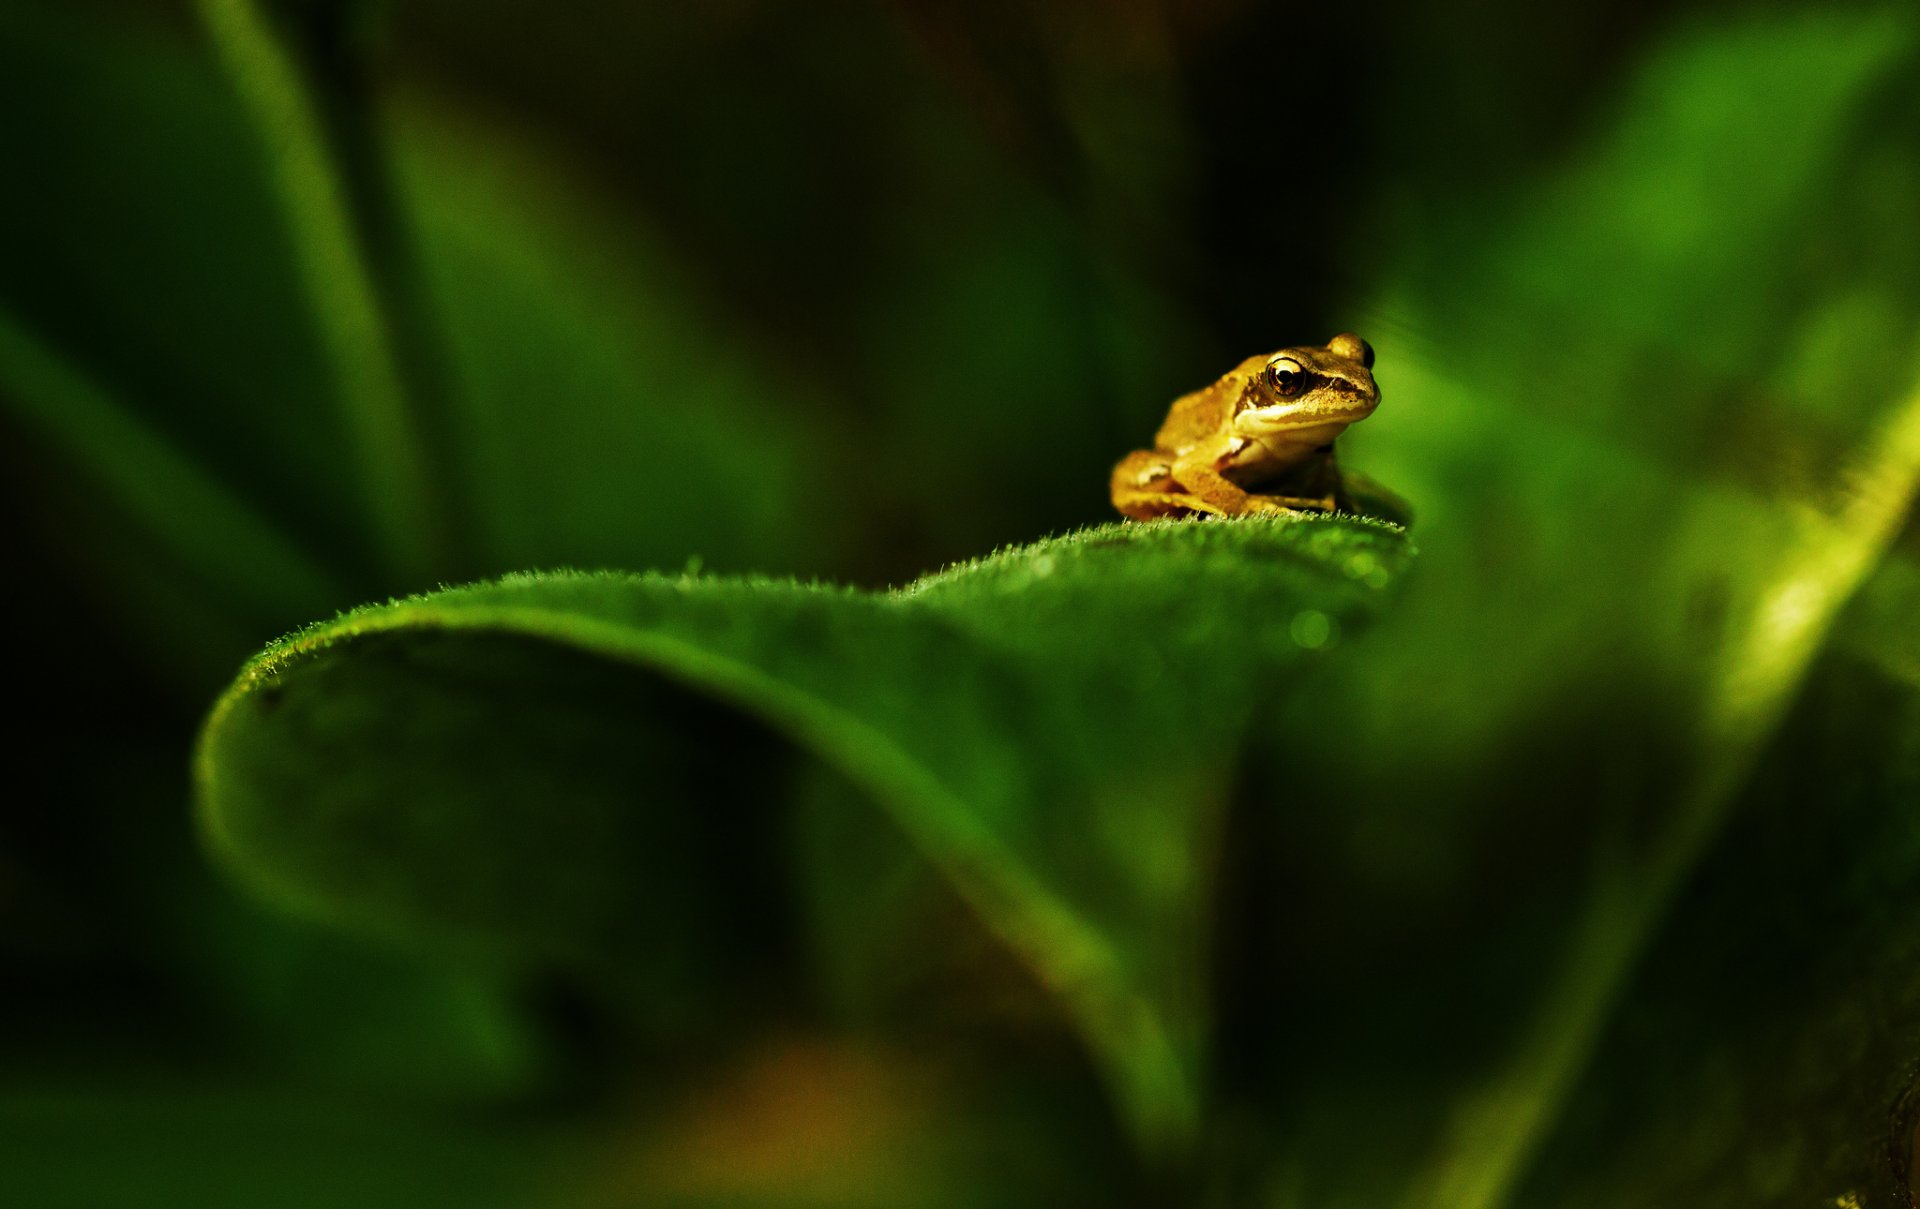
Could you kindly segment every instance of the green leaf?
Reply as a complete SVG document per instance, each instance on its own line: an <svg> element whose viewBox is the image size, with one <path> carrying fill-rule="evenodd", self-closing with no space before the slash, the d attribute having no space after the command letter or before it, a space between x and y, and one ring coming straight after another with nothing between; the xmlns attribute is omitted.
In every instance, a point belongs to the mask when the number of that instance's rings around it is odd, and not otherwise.
<svg viewBox="0 0 1920 1209"><path fill-rule="evenodd" d="M185 566L211 582L231 587L240 610L251 619L280 617L340 593L326 572L249 508L94 383L0 311L0 398L89 482L90 488L140 520L141 527Z"/></svg>
<svg viewBox="0 0 1920 1209"><path fill-rule="evenodd" d="M108 544L138 544L183 582L166 585L206 615L234 617L253 633L267 633L351 600L366 589L342 591L364 565L353 550L352 506L324 405L326 374L300 324L297 292L267 199L254 186L248 137L209 67L141 20L111 21L64 6L24 3L0 11L0 106L35 117L0 128L0 154L32 187L10 194L10 221L0 228L0 402L55 472L70 475L85 495L111 502ZM116 551L92 551L94 525L78 524L53 489L34 484L39 522L79 556L121 564ZM102 593L111 601L133 594L116 582Z"/></svg>
<svg viewBox="0 0 1920 1209"><path fill-rule="evenodd" d="M1920 693L1840 653L1814 667L1782 727L1685 891L1677 897L1593 1050L1593 1072L1514 1194L1513 1203L1567 1209L1675 1201L1696 1209L1732 1209L1759 1204L1861 1205L1871 1209L1905 1209L1916 1124L1910 1100L1920 1051L1920 909L1915 893L1920 867Z"/></svg>
<svg viewBox="0 0 1920 1209"><path fill-rule="evenodd" d="M0 147L16 172L36 185L9 195L11 221L0 232L0 287L9 315L51 347L62 351L186 454L303 539L314 537L315 517L336 519L354 507L344 443L331 428L326 364L303 322L299 279L256 154L256 141L210 61L153 23L25 0L0 12L0 101L35 118L0 127Z"/></svg>
<svg viewBox="0 0 1920 1209"><path fill-rule="evenodd" d="M805 508L842 509L844 440L828 440L819 417L831 408L805 372L741 341L667 236L602 201L553 153L414 98L390 106L393 175L409 264L364 265L320 147L265 145L249 121L311 123L300 96L261 99L274 113L247 110L207 48L155 25L29 0L0 11L0 103L36 118L0 128L0 153L33 188L9 195L14 221L0 229L0 306L9 322L0 350L0 402L86 479L87 488L130 508L121 528L202 578L174 589L207 613L265 596L272 615L243 617L260 636L375 592L428 588L433 577L375 569L422 542L419 497L449 494L462 506L467 577L532 565L684 566L794 570L821 567L847 540L837 528L804 522ZM449 399L398 398L392 343L416 334ZM418 333L392 331L366 295L374 272L418 303ZM422 479L422 457L455 481L385 492L370 513L366 481ZM417 427L436 439L427 452L387 446ZM86 535L61 518L60 541L76 544ZM263 565L250 560L266 541L280 546ZM195 475L173 509L166 493ZM289 574L289 556L315 565ZM249 7L215 5L229 19Z"/></svg>
<svg viewBox="0 0 1920 1209"><path fill-rule="evenodd" d="M407 216L419 242L423 294L445 341L457 448L465 477L456 494L469 502L486 572L535 565L684 566L693 557L709 568L790 572L817 566L847 538L842 529L809 518L846 509L845 438L830 442L818 417L830 409L804 370L748 346L732 334L666 236L639 217L611 212L554 157L426 106L396 113L398 171Z"/></svg>
<svg viewBox="0 0 1920 1209"><path fill-rule="evenodd" d="M328 357L342 427L352 447L362 503L393 572L410 577L447 569L448 499L435 480L420 409L407 384L389 302L381 297L363 216L355 215L346 178L321 116L322 103L304 74L293 40L275 28L265 6L252 0L197 0L199 14L264 147L268 169L315 323Z"/></svg>
<svg viewBox="0 0 1920 1209"><path fill-rule="evenodd" d="M880 596L800 583L616 574L523 576L360 610L277 643L249 665L209 719L199 757L201 815L214 849L245 879L294 908L374 928L502 937L537 950L614 957L670 985L701 957L687 938L715 905L690 855L689 828L741 795L715 783L752 758L684 747L670 723L685 712L638 668L740 709L845 773L1056 995L1107 1073L1123 1112L1150 1151L1177 1152L1193 1140L1207 1015L1203 970L1213 855L1235 755L1250 719L1376 610L1411 554L1403 533L1390 526L1343 518L1107 526L1001 553Z"/></svg>

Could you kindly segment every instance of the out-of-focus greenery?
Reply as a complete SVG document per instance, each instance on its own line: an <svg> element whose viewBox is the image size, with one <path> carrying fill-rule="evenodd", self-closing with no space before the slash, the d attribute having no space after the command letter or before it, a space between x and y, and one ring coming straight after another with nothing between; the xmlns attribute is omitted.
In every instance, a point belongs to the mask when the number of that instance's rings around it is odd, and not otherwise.
<svg viewBox="0 0 1920 1209"><path fill-rule="evenodd" d="M634 664L743 708L832 763L873 796L926 863L942 873L984 923L1057 994L1112 1084L1121 1112L1151 1150L1191 1147L1197 1126L1205 1008L1203 948L1223 785L1256 704L1384 591L1408 552L1401 530L1343 519L1232 525L1107 526L958 568L880 600L794 584L681 577L544 576L445 592L355 613L287 640L251 665L209 724L199 772L207 832L224 856L270 895L365 926L495 934L519 947L567 955L697 1001L688 975L722 956L695 921L727 914L687 858L701 851L726 864L730 846L701 837L689 816L765 795L694 762L675 789L660 774L682 760L650 739L660 703L629 703ZM579 657L620 665L610 695ZM1194 700L1207 702L1208 725L1190 724ZM1246 616L1272 619L1249 636Z"/></svg>
<svg viewBox="0 0 1920 1209"><path fill-rule="evenodd" d="M19 655L9 808L0 815L0 1189L23 1205L1208 1205L1365 1209L1910 1204L1920 988L1920 543L1909 521L1920 465L1920 20L1902 6L1324 6L710 5L13 0L0 14L0 405ZM1384 406L1342 440L1343 458L1415 502L1412 535L1348 520L1102 526L1106 468L1149 435L1168 401L1246 354L1350 328L1376 344Z"/></svg>

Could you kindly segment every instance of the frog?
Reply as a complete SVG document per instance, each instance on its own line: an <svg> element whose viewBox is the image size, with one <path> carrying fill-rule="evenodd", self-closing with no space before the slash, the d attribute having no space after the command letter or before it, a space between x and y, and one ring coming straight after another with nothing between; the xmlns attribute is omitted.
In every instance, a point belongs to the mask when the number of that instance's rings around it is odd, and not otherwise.
<svg viewBox="0 0 1920 1209"><path fill-rule="evenodd" d="M1372 372L1376 357L1372 346L1353 332L1342 332L1321 346L1297 346L1248 357L1211 385L1176 399L1155 438L1154 448L1131 453L1116 465L1110 483L1112 502L1122 514L1137 521L1165 517L1210 517L1362 511L1351 488L1358 476L1343 477L1335 458L1334 441L1351 425L1367 418L1379 405L1380 392Z"/></svg>

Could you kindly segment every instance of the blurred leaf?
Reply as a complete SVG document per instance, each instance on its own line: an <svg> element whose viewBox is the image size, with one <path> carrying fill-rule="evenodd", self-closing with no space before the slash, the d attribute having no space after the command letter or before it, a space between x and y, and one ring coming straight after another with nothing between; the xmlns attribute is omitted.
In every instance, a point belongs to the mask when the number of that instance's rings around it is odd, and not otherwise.
<svg viewBox="0 0 1920 1209"><path fill-rule="evenodd" d="M1611 1044L1637 1022L1644 963L1696 930L1689 890L1741 850L1755 762L1776 743L1800 750L1786 719L1850 598L1874 573L1910 510L1920 469L1920 397L1914 394L1920 282L1912 225L1888 204L1912 141L1912 15L1892 10L1777 14L1683 32L1646 63L1608 130L1539 187L1514 202L1480 200L1416 255L1380 308L1383 411L1353 436L1352 462L1420 500L1423 574L1362 650L1270 730L1269 750L1291 756L1301 798L1339 803L1290 816L1260 843L1272 889L1258 958L1294 972L1245 1011L1238 1038L1278 1015L1312 1046L1276 1044L1239 1081L1243 1108L1289 1142L1266 1169L1276 1203L1472 1207L1569 1203L1730 1204L1888 1195L1876 1146L1838 1139L1881 1138L1895 1055L1920 1045L1891 969L1896 908L1843 935L1892 979L1889 1011L1863 1010L1843 1095L1835 1071L1768 1071L1753 1036L1719 1039L1700 1006L1687 1036L1700 1061L1755 1092L1803 1149L1686 1152L1590 1114L1664 1078L1676 1056ZM1781 989L1773 1044L1818 1047L1834 1036L1827 985ZM1753 896L1745 913L1720 905L1725 944L1752 953L1779 919L1765 883L1739 875L1721 893ZM1814 799L1800 839L1866 861L1879 821L1851 834ZM1740 1110L1706 1096L1662 1111L1711 1119L1731 1139ZM1345 721L1312 750L1291 740L1296 728L1325 715ZM1810 787L1846 766L1811 748L1799 773ZM1277 934L1280 919L1315 918L1330 939ZM1828 968L1805 946L1782 951L1782 965ZM1556 1165L1563 1149L1588 1156L1577 1176ZM1323 1000L1296 995L1299 985L1342 988ZM1290 852L1323 853L1309 871Z"/></svg>
<svg viewBox="0 0 1920 1209"><path fill-rule="evenodd" d="M1916 689L1920 689L1920 631L1911 623L1920 613L1920 569L1909 558L1894 558L1885 563L1862 591L1839 628L1838 641L1847 654Z"/></svg>
<svg viewBox="0 0 1920 1209"><path fill-rule="evenodd" d="M412 105L401 112L400 170L404 202L419 241L427 304L446 334L460 457L488 572L556 565L678 567L694 557L712 569L816 570L844 537L823 519L845 511L839 454L818 429L819 393L799 371L729 337L666 242L639 217L612 214L553 157L458 121L442 110Z"/></svg>
<svg viewBox="0 0 1920 1209"><path fill-rule="evenodd" d="M0 295L17 330L14 390L47 380L47 353L60 351L63 381L91 383L91 397L120 401L114 424L171 450L233 504L225 516L192 506L176 520L156 501L172 478L148 484L133 526L195 527L191 557L227 550L217 578L189 587L206 598L304 595L307 603L267 621L263 630L342 606L350 597L301 575L231 573L269 525L332 576L363 587L427 587L431 578L370 572L369 531L348 434L341 429L323 327L311 321L305 290L333 286L301 278L268 158L226 82L163 27L29 1L0 14L0 103L35 118L0 128L0 152L35 188L10 194L12 221L0 227ZM395 107L390 135L411 259L382 271L402 278L416 270L433 351L455 394L432 459L448 461L478 540L467 575L534 565L682 566L692 556L711 566L817 570L842 540L813 518L838 511L839 454L817 429L818 391L798 372L731 338L713 309L697 305L698 279L631 215L612 213L557 160L498 129L460 121L448 108L411 100ZM90 457L118 457L115 442L96 449L75 431L54 439Z"/></svg>
<svg viewBox="0 0 1920 1209"><path fill-rule="evenodd" d="M1348 519L1106 527L992 556L881 597L779 582L603 575L521 577L360 611L273 646L245 671L209 721L200 760L203 819L214 847L247 880L288 905L370 927L489 933L546 948L637 948L610 928L638 929L643 965L674 951L705 877L671 840L700 809L649 790L651 764L673 759L674 743L629 670L637 664L748 711L865 786L897 827L1058 996L1107 1071L1124 1113L1150 1148L1180 1148L1192 1138L1206 1006L1201 977L1212 846L1231 761L1251 712L1375 607L1410 553L1400 531ZM739 801L694 782L694 802Z"/></svg>
<svg viewBox="0 0 1920 1209"><path fill-rule="evenodd" d="M1108 511L1102 486L1116 456L1154 431L1170 399L1250 350L1212 350L1199 325L1102 241L1092 223L1024 179L951 114L914 109L912 137L901 139L902 180L873 237L882 249L873 296L862 318L861 376L874 411L866 470L873 492L911 507L906 518L935 550L965 553L1079 523Z"/></svg>
<svg viewBox="0 0 1920 1209"><path fill-rule="evenodd" d="M1920 1062L1920 834L1920 692L1837 655L1820 662L1690 886L1680 895L1592 1050L1592 1069L1570 1100L1567 1117L1514 1190L1512 1203L1578 1209L1633 1203L1681 1203L1701 1209L1737 1209L1758 1204L1904 1206L1916 1121L1895 1111Z"/></svg>
<svg viewBox="0 0 1920 1209"><path fill-rule="evenodd" d="M1084 1081L1059 1082L1058 1073L1030 1063L1018 1070L982 1070L979 1062L945 1062L911 1049L785 1033L750 1042L703 1072L691 1086L668 1093L646 1112L607 1131L596 1161L586 1165L580 1195L564 1202L582 1209L785 1209L885 1209L901 1205L977 1209L1146 1203L1129 1184L1137 1176L1129 1164L1113 1162L1117 1143Z"/></svg>
<svg viewBox="0 0 1920 1209"><path fill-rule="evenodd" d="M232 592L228 605L259 624L340 595L327 573L277 531L104 392L0 312L0 404L9 404L45 444L57 449L93 489L128 514L181 565Z"/></svg>
<svg viewBox="0 0 1920 1209"><path fill-rule="evenodd" d="M650 1072L641 1106L615 1106L594 1117L528 1122L523 1114L447 1117L335 1092L236 1085L166 1074L44 1083L16 1081L0 1099L0 1164L11 1199L42 1209L241 1209L496 1207L502 1209L786 1209L927 1206L931 1209L1025 1209L1130 1204L1126 1167L1112 1163L1112 1138L1095 1126L1099 1105L1052 1084L1044 1071L992 1077L905 1052L804 1034L748 1040L692 1073Z"/></svg>
<svg viewBox="0 0 1920 1209"><path fill-rule="evenodd" d="M328 928L269 912L237 910L225 883L196 902L177 892L172 905L192 908L195 917L180 924L195 943L176 945L175 961L219 990L196 1004L232 1050L253 1068L298 1079L306 1086L336 1094L380 1095L388 1105L494 1105L553 1082L554 1054L529 1005L523 981L451 961L422 960L419 954L372 946Z"/></svg>
<svg viewBox="0 0 1920 1209"><path fill-rule="evenodd" d="M406 379L391 304L381 296L368 238L367 216L356 213L335 142L324 125L320 101L301 64L295 40L271 21L268 7L253 0L197 0L200 16L256 129L315 324L327 354L341 428L354 455L350 470L360 490L361 506L392 573L409 578L450 571L450 498L436 476L423 414Z"/></svg>
<svg viewBox="0 0 1920 1209"><path fill-rule="evenodd" d="M247 509L336 574L349 579L365 568L354 556L353 496L326 400L327 373L306 327L286 244L256 167L255 145L216 74L162 30L135 16L110 21L83 8L26 1L0 10L0 107L32 119L0 124L0 150L16 179L33 185L8 192L8 221L0 226L0 297L13 324L129 413L115 425L143 429ZM244 522L239 530L213 526L197 540L207 546L250 544ZM215 585L219 593L259 593L244 575ZM328 595L300 606L305 616L346 603ZM199 512L194 523L216 526L220 516ZM105 458L120 443L103 439Z"/></svg>
<svg viewBox="0 0 1920 1209"><path fill-rule="evenodd" d="M165 1209L317 1209L351 1204L366 1209L427 1209L432 1206L521 1207L540 1204L539 1188L551 1180L560 1147L495 1126L431 1122L369 1104L149 1078L86 1090L11 1090L0 1099L0 1160L10 1199L42 1209L89 1209L104 1205Z"/></svg>

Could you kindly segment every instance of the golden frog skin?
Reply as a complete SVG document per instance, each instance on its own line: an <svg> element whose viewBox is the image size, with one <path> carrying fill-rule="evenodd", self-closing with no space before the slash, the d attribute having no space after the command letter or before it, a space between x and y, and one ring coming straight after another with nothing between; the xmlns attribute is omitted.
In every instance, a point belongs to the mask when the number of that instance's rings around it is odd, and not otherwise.
<svg viewBox="0 0 1920 1209"><path fill-rule="evenodd" d="M1359 336L1344 332L1320 347L1300 346L1248 358L1210 386L1177 399L1155 437L1155 448L1131 453L1116 466L1111 481L1112 500L1121 513L1135 519L1189 515L1234 516L1302 511L1355 511L1335 460L1333 442L1346 428L1373 413L1381 396L1373 376L1374 350Z"/></svg>

